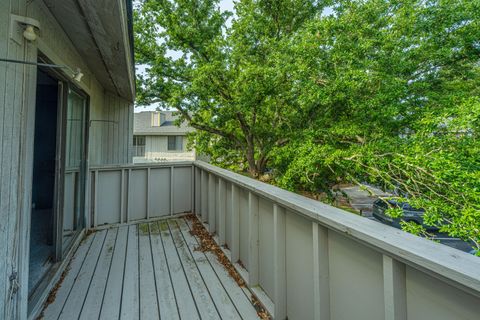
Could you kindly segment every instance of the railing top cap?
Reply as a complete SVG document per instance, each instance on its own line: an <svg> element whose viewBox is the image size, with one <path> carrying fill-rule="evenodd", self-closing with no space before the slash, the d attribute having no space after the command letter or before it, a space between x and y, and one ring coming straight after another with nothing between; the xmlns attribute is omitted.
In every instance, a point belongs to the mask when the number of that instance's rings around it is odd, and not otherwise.
<svg viewBox="0 0 480 320"><path fill-rule="evenodd" d="M353 214L345 211L262 182L209 164L201 161L195 161L194 165L267 199L272 201L293 212L298 213L332 230L345 234L405 263L417 268L429 271L473 291L476 295L480 296L480 258L468 254L441 244L421 238L405 232Z"/></svg>

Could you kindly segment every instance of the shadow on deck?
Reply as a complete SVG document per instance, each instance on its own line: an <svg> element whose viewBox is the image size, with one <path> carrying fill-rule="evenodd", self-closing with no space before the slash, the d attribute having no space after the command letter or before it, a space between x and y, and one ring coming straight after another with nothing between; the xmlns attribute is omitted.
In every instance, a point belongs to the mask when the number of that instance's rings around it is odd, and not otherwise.
<svg viewBox="0 0 480 320"><path fill-rule="evenodd" d="M56 298L45 309L43 313L44 319L190 319L259 319L252 303L248 289L239 287L213 253L194 251L199 244L197 239L190 233L191 222L183 218L165 220L124 226L101 230L89 235L78 248L60 287L51 296Z"/></svg>

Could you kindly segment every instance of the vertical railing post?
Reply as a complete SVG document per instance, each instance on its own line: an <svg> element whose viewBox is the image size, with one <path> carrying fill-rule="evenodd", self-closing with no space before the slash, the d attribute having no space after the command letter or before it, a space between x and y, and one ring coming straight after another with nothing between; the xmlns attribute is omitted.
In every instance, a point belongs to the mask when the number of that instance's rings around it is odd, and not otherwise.
<svg viewBox="0 0 480 320"><path fill-rule="evenodd" d="M215 192L216 182L215 184L216 177L211 173L209 173L208 176L208 220L209 232L213 234L216 230L215 211L216 210L215 205Z"/></svg>
<svg viewBox="0 0 480 320"><path fill-rule="evenodd" d="M191 213L194 213L195 211L195 194L196 190L195 179L195 175L196 169L195 171L195 167L192 163L191 172Z"/></svg>
<svg viewBox="0 0 480 320"><path fill-rule="evenodd" d="M385 320L407 320L406 305L406 269L404 264L386 255L383 255L383 274L384 292L385 314Z"/></svg>
<svg viewBox="0 0 480 320"><path fill-rule="evenodd" d="M238 262L240 255L240 234L239 236L240 229L240 225L239 190L237 186L232 182L231 198L231 211L232 215L231 220L231 240L230 242L231 246L230 251L231 249L231 262L234 263Z"/></svg>
<svg viewBox="0 0 480 320"><path fill-rule="evenodd" d="M131 184L131 169L128 169L128 175L126 191L127 189L127 195L126 216L126 222L129 223L130 221L130 206L132 201L131 200L131 192L130 188Z"/></svg>
<svg viewBox="0 0 480 320"><path fill-rule="evenodd" d="M207 172L205 172L202 168L201 173L201 218L202 222L206 222L208 219L208 191L209 193L208 186L208 177Z"/></svg>
<svg viewBox="0 0 480 320"><path fill-rule="evenodd" d="M94 197L93 195L94 203L93 224L94 228L97 227L98 207L98 170L95 170L94 175Z"/></svg>
<svg viewBox="0 0 480 320"><path fill-rule="evenodd" d="M249 285L254 286L258 284L259 278L259 211L259 201L258 196L251 192L249 192L248 205L248 221L249 225L248 236L248 271Z"/></svg>
<svg viewBox="0 0 480 320"><path fill-rule="evenodd" d="M125 215L125 170L123 169L121 169L120 196L120 223L122 223L126 222Z"/></svg>
<svg viewBox="0 0 480 320"><path fill-rule="evenodd" d="M225 226L226 216L226 184L222 178L218 178L218 184L217 203L216 208L218 211L218 225L217 223L218 228L217 233L218 233L219 245L225 244L225 232L226 224Z"/></svg>
<svg viewBox="0 0 480 320"><path fill-rule="evenodd" d="M273 208L274 249L274 263L273 267L274 277L274 315L276 320L283 320L287 318L287 312L286 307L287 303L286 282L286 214L285 209L274 203Z"/></svg>
<svg viewBox="0 0 480 320"><path fill-rule="evenodd" d="M198 216L200 214L201 210L201 205L200 207L201 201L201 173L200 169L194 166L195 178L195 199L194 203L195 203L194 209L194 213Z"/></svg>
<svg viewBox="0 0 480 320"><path fill-rule="evenodd" d="M149 219L150 217L150 204L149 206L150 198L150 167L148 167L147 170L147 177L146 186L147 190L146 195L146 219Z"/></svg>
<svg viewBox="0 0 480 320"><path fill-rule="evenodd" d="M312 221L313 258L313 273L314 293L314 319L319 320L330 320L330 291L329 268L328 237L328 229Z"/></svg>
<svg viewBox="0 0 480 320"><path fill-rule="evenodd" d="M172 216L174 213L174 168L172 165L170 168L170 215Z"/></svg>

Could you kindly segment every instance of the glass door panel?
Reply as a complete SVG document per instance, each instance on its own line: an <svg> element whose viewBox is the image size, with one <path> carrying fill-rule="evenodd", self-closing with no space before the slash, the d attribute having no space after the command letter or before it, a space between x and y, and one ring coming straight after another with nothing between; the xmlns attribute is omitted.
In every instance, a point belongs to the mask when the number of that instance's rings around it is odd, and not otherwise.
<svg viewBox="0 0 480 320"><path fill-rule="evenodd" d="M85 193L85 168L86 152L85 143L86 121L86 109L87 103L86 98L69 88L67 98L65 129L64 170L63 214L62 247L64 251L71 245L72 241L78 233L83 227L83 217Z"/></svg>

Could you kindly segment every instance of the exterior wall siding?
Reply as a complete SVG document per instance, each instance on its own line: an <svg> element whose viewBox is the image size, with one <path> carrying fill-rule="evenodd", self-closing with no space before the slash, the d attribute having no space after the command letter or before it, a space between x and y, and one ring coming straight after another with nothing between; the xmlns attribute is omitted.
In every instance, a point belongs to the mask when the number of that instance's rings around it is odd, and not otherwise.
<svg viewBox="0 0 480 320"><path fill-rule="evenodd" d="M24 141L26 136L23 129L28 124L27 103L26 89L32 80L26 71L35 73L35 68L29 67L19 64L11 64L0 61L0 245L0 318L7 319L14 317L17 311L17 295L13 295L11 300L12 287L10 285L9 277L17 271L19 267L17 262L18 250L22 244L16 229L21 222L19 213L29 200L27 196L21 193L25 182L24 177L18 173L28 168L24 166L21 160L27 158ZM26 0L2 0L0 4L0 57L19 60L36 58L34 51L24 43L20 45L9 39L10 14L25 15L26 5Z"/></svg>
<svg viewBox="0 0 480 320"><path fill-rule="evenodd" d="M31 200L36 79L37 67L28 65L0 62L0 291L0 319L27 319L29 237ZM131 163L131 149L133 129L133 103L106 92L76 50L70 39L56 21L43 1L9 0L1 0L0 5L0 57L3 58L35 62L39 51L55 64L66 65L74 69L79 67L85 75L80 86L90 97L90 120L108 120L108 121L90 121L89 158L90 165L115 164ZM41 26L38 39L30 43L22 39L22 44L18 44L10 39L10 14L25 16L38 20ZM12 286L9 277L17 274L18 289Z"/></svg>
<svg viewBox="0 0 480 320"><path fill-rule="evenodd" d="M168 136L146 136L145 147L145 157L134 157L134 163L148 162L169 161L190 161L195 160L195 150L190 150L192 151L187 150L187 139L185 135L183 138L183 151L168 151Z"/></svg>
<svg viewBox="0 0 480 320"><path fill-rule="evenodd" d="M41 25L41 36L36 41L40 51L56 64L69 66L73 69L80 68L84 74L80 87L89 95L90 113L89 165L96 165L119 164L131 163L131 143L133 116L133 103L117 96L105 90L97 80L62 29L46 6L43 1L36 1L29 4L27 10L27 15L39 21Z"/></svg>

